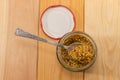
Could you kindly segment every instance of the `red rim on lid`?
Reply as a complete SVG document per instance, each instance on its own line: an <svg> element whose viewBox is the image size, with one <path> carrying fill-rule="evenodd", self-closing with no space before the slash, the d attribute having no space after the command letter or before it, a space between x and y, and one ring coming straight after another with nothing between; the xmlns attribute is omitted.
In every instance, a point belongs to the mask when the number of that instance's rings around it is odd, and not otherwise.
<svg viewBox="0 0 120 80"><path fill-rule="evenodd" d="M75 18L71 10L68 8L64 6L60 5L55 5L57 6L51 6L46 9L43 13L40 20L41 22L42 29L45 34L49 37L53 39L59 40L57 39L59 39L64 35L69 32L73 31L75 27L76 22L75 24Z"/></svg>

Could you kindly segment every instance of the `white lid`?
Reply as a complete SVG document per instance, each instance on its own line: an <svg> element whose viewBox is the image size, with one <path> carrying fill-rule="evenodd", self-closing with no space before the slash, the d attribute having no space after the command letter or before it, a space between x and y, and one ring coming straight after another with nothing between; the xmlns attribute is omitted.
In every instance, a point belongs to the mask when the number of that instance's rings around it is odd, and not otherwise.
<svg viewBox="0 0 120 80"><path fill-rule="evenodd" d="M50 37L55 39L59 39L60 38L65 34L68 32L72 31L74 28L75 24L74 17L71 11L66 8L67 7L59 6L53 6L55 7L50 7L46 9L42 16L42 18L41 22L43 30L45 33L46 34Z"/></svg>

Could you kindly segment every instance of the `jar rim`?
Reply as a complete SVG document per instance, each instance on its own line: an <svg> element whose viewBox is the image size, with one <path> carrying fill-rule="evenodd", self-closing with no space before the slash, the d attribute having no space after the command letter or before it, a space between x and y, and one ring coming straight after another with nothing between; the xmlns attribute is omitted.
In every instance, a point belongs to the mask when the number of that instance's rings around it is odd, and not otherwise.
<svg viewBox="0 0 120 80"><path fill-rule="evenodd" d="M84 66L79 68L75 68L71 67L65 63L65 62L62 58L60 52L60 47L57 46L56 51L57 58L60 64L65 68L70 71L77 72L85 70L92 66L96 60L97 54L97 47L95 42L92 37L91 37L87 34L85 32L77 31L73 31L75 32L70 32L65 34L59 41L58 43L60 43L60 44L69 37L73 35L77 35L75 34L80 35L81 35L87 38L88 39L89 39L93 46L94 50L94 54L93 58L88 64Z"/></svg>

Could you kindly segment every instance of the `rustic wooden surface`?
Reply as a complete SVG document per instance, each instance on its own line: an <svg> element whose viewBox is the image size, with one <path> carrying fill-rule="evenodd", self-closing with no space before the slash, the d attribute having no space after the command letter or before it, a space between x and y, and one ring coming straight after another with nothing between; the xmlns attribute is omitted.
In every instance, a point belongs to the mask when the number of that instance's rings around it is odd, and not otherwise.
<svg viewBox="0 0 120 80"><path fill-rule="evenodd" d="M77 73L72 73L64 69L59 63L57 59L56 52L56 47L45 43L40 42L39 45L39 52L38 67L38 80L83 80L83 72ZM76 30L80 30L83 31L83 23L84 25L83 20L84 22L83 17L83 8L84 0L79 0L75 1L69 0L41 0L40 3L40 17L41 15L45 9L49 7L49 6L56 5L62 5L66 6L71 9L76 18ZM41 29L41 25L40 28L39 35L48 39L51 39L47 37L46 36Z"/></svg>
<svg viewBox="0 0 120 80"><path fill-rule="evenodd" d="M41 30L38 26L39 16L39 0L0 0L0 80L37 80L37 53L39 53L39 60L46 60L44 61L39 61L38 63L42 63L43 64L39 64L38 71L38 79L45 80L68 80L66 79L75 80L83 80L81 79L88 80L119 80L120 78L120 63L119 65L120 57L120 30L120 0L85 0L85 22L84 31L92 36L97 44L98 50L98 55L97 60L93 66L89 69L85 71L84 76L83 73L77 73L77 77L75 73L71 73L68 71L64 70L58 62L55 53L55 47L40 42L38 47L38 43L35 41L27 39L15 37L14 35L14 31L17 26L25 30L33 33L37 35L39 29L39 35L48 38L42 32L41 34ZM75 4L73 5L79 4L78 0L74 3L72 3L76 1L72 0L73 1L64 0L63 4L67 4L67 6L71 5ZM42 3L40 6L40 11L45 9L48 5L47 3L41 7ZM54 0L51 0L50 4L54 4ZM44 49L45 44L49 48L45 49ZM80 27L79 30L83 30ZM41 72L40 69L44 69ZM47 51L49 53L46 53L46 49ZM59 2L55 3L58 4ZM43 45L43 47L41 46L40 45ZM53 63L50 62L53 61ZM54 59L55 61L52 60Z"/></svg>
<svg viewBox="0 0 120 80"><path fill-rule="evenodd" d="M37 76L36 78L37 63L36 65L37 59L37 41L35 41L28 39L17 37L14 34L16 28L18 27L35 34L37 35L38 33L38 26L39 6L39 0L4 0L0 0L0 80L36 80Z"/></svg>
<svg viewBox="0 0 120 80"><path fill-rule="evenodd" d="M97 44L98 50L98 55L97 60L93 67L85 72L85 78L83 79L88 80L120 80L120 63L119 65L120 57L120 0L86 0L85 5L85 32L89 34L93 37Z"/></svg>

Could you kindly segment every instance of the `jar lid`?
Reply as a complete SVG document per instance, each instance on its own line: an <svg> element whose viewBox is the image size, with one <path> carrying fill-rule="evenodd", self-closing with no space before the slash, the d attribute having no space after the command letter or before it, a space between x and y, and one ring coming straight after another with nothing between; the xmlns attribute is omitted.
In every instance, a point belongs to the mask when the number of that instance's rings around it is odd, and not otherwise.
<svg viewBox="0 0 120 80"><path fill-rule="evenodd" d="M59 39L65 34L69 32L73 31L73 30L75 26L75 19L73 14L71 10L64 6L58 5L60 6L56 5L58 6L51 6L46 9L43 13L41 19L41 23L42 29L45 34L51 38L55 39Z"/></svg>

